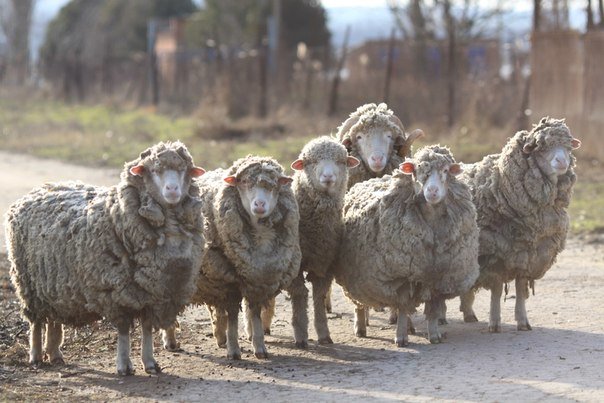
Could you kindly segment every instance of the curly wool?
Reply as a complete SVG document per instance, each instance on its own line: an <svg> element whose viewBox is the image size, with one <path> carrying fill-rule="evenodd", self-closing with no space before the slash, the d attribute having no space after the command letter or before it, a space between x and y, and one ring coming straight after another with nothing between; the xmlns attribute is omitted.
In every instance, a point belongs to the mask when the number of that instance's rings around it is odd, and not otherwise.
<svg viewBox="0 0 604 403"><path fill-rule="evenodd" d="M518 277L533 280L541 278L554 263L559 252L563 250L569 225L567 210L576 176L574 171L575 159L572 155L568 171L560 176L545 173L539 166L538 151L557 145L571 146L572 136L563 120L544 119L530 131L521 131L509 140L500 154L489 155L465 172L463 179L470 185L478 212L478 224L480 228L480 253L481 273L476 286L490 287L494 280L507 282ZM523 147L527 144L535 149L530 155L523 152Z"/></svg>
<svg viewBox="0 0 604 403"><path fill-rule="evenodd" d="M348 190L357 183L392 173L403 162L403 158L398 153L399 149L404 142L406 138L404 131L390 120L390 117L394 115L393 111L389 109L385 103L378 104L372 103L359 106L357 110L350 114L351 118L357 117L360 119L349 129L344 131L346 121L339 127L336 136L341 143L350 139L350 145L348 148L349 155L356 157L361 163L356 167L350 169L348 184ZM357 133L379 128L391 131L393 136L394 146L390 154L388 162L382 172L376 173L366 166L357 147L356 138Z"/></svg>
<svg viewBox="0 0 604 403"><path fill-rule="evenodd" d="M188 193L177 207L166 209L156 202L142 178L130 174L129 168L138 164L162 164L166 167L193 167L192 159L183 144L177 143L160 143L142 153L138 159L125 165L120 184L109 188L91 186L80 183L49 184L34 190L11 206L6 217L6 224L9 258L11 262L11 276L22 304L24 316L32 322L54 321L76 326L85 325L103 317L114 323L128 323L144 314L156 328L170 325L188 301L193 292L203 246L201 208L196 185L191 182Z"/></svg>
<svg viewBox="0 0 604 403"><path fill-rule="evenodd" d="M346 194L344 212L345 231L335 270L336 280L352 300L360 304L377 307L388 306L402 309L411 313L418 304L434 297L450 298L469 290L478 276L478 229L476 225L476 213L468 187L450 174L447 179L448 191L446 199L434 207L427 205L422 192L416 191L415 179L398 171L392 176L386 176L357 184ZM442 167L454 161L447 148L432 146L419 150L413 160L416 164L416 177L426 175L432 167Z"/></svg>
<svg viewBox="0 0 604 403"><path fill-rule="evenodd" d="M248 214L243 206L237 189L224 183L223 178L229 175L234 175L241 180L261 177L265 180L277 183L279 177L283 176L283 169L274 159L250 156L238 160L227 170L216 170L205 174L198 182L203 195L203 213L206 220L204 231L206 242L204 257L196 292L192 301L199 304L204 303L225 309L233 304L239 305L242 297L253 303L265 303L283 289L287 287L298 274L301 257L298 232L299 215L297 204L290 186L280 186L277 205L270 216L259 219L259 229L254 228Z"/></svg>
<svg viewBox="0 0 604 403"><path fill-rule="evenodd" d="M302 255L301 268L321 277L325 277L336 255L340 242L343 228L342 217L342 210L348 175L348 171L346 167L348 154L346 148L334 139L327 136L323 136L309 142L302 150L298 158L304 160L304 169L294 174L292 188L299 206L300 216L299 232ZM313 183L315 163L323 160L333 160L342 167L339 174L343 176L339 182L339 187L329 192L319 189Z"/></svg>

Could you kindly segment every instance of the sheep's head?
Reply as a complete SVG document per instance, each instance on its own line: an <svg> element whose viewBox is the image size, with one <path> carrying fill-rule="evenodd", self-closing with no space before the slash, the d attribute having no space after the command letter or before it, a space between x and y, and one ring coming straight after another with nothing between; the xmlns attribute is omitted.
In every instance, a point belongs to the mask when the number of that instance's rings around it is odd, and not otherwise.
<svg viewBox="0 0 604 403"><path fill-rule="evenodd" d="M523 132L521 138L524 142L522 146L523 153L534 158L541 169L548 175L564 175L573 163L571 151L580 147L581 142L572 136L569 129L566 125L564 119L552 119L546 116L533 128L531 132Z"/></svg>
<svg viewBox="0 0 604 403"><path fill-rule="evenodd" d="M230 175L224 178L225 183L229 186L235 187L239 194L243 207L252 219L257 219L267 217L271 215L278 201L279 194L282 186L288 185L292 182L291 178L284 175L282 167L277 162L271 158L266 158L249 156L235 162L231 170Z"/></svg>
<svg viewBox="0 0 604 403"><path fill-rule="evenodd" d="M448 184L452 177L459 175L462 171L461 166L456 162L448 149L438 145L434 145L418 150L413 159L408 159L399 166L400 170L405 174L412 175L416 184L416 194L422 193L427 203L433 205L440 203L447 196L448 188Z"/></svg>
<svg viewBox="0 0 604 403"><path fill-rule="evenodd" d="M403 126L401 122L385 104L382 103L378 105L368 104L360 107L338 128L338 137L348 151L356 150L367 167L375 173L381 173L387 165L393 152L397 152L406 140Z"/></svg>
<svg viewBox="0 0 604 403"><path fill-rule="evenodd" d="M142 152L139 159L126 166L129 174L142 180L149 194L160 204L167 207L176 206L183 200L183 196L188 194L191 178L200 176L205 172L202 168L195 166L191 156L184 144L177 142L162 142Z"/></svg>
<svg viewBox="0 0 604 403"><path fill-rule="evenodd" d="M329 193L334 193L346 186L348 175L347 168L355 167L361 162L353 156L348 156L346 148L330 137L323 136L308 143L301 152L298 159L291 164L291 168L298 171L303 171L314 188Z"/></svg>

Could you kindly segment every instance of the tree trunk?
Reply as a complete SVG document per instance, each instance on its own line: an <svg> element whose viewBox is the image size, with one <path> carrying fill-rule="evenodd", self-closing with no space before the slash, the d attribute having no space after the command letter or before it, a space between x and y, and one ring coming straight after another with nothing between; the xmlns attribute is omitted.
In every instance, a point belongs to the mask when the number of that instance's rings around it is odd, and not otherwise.
<svg viewBox="0 0 604 403"><path fill-rule="evenodd" d="M541 0L534 0L533 5L534 3L533 22L533 31L537 33L540 29L541 9Z"/></svg>
<svg viewBox="0 0 604 403"><path fill-rule="evenodd" d="M395 36L395 28L392 28L391 33L389 44L388 55L385 78L384 91L383 99L385 103L389 103L391 80L394 58Z"/></svg>
<svg viewBox="0 0 604 403"><path fill-rule="evenodd" d="M587 0L586 13L587 19L586 17L587 22L586 25L586 30L590 31L589 30L593 29L594 25L593 13L591 0Z"/></svg>
<svg viewBox="0 0 604 403"><path fill-rule="evenodd" d="M337 111L337 105L341 71L344 65L346 58L347 54L347 50L350 33L350 26L347 26L344 41L342 47L340 60L338 62L334 76L333 80L329 99L328 116L333 116Z"/></svg>
<svg viewBox="0 0 604 403"><path fill-rule="evenodd" d="M32 13L33 14L34 0L11 0L12 14L10 32L8 36L10 51L10 63L12 72L17 85L23 85L29 75L30 54L29 49L29 43Z"/></svg>
<svg viewBox="0 0 604 403"><path fill-rule="evenodd" d="M455 115L456 72L456 37L455 22L451 12L451 4L450 0L444 0L443 5L448 37L448 85L447 108L447 124L450 129L454 125L456 116Z"/></svg>

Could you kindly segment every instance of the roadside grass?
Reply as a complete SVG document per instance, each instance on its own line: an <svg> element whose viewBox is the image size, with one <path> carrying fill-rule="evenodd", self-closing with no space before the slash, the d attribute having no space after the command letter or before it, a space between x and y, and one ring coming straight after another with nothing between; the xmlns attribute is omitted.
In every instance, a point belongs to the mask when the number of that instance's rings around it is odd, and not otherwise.
<svg viewBox="0 0 604 403"><path fill-rule="evenodd" d="M221 141L218 130L231 130L234 126L231 122L220 121L207 129L208 121L204 118L213 111L196 116L167 116L146 108L127 108L108 105L70 105L34 96L10 97L0 94L0 149L90 166L119 167L136 157L141 151L161 140L181 140L187 145L197 164L207 169L228 166L236 159L249 154L273 156L290 172L289 165L295 159L306 142L317 135L335 132L340 118L330 119L305 116L295 112L283 114L273 126L283 126L283 133L264 135L260 129L271 125L253 119L235 124L239 138ZM601 164L598 160L583 161L579 150L578 180L570 207L571 228L574 233L604 231L604 180L601 176ZM485 155L499 151L513 131L505 129L492 129L461 125L449 134L437 129L426 129L426 136L418 141L414 148L438 142L449 146L458 161L469 163L478 161ZM206 137L207 130L214 130L210 137Z"/></svg>

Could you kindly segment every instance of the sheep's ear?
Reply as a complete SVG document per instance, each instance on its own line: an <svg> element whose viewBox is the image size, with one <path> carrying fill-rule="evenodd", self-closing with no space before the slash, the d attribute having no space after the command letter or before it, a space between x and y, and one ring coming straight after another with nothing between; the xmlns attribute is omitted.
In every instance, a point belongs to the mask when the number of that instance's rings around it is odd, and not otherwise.
<svg viewBox="0 0 604 403"><path fill-rule="evenodd" d="M279 185L286 185L290 184L293 180L291 177L283 176L281 177L279 177L278 181Z"/></svg>
<svg viewBox="0 0 604 403"><path fill-rule="evenodd" d="M236 176L228 176L223 179L225 183L226 183L230 186L236 186L238 182Z"/></svg>
<svg viewBox="0 0 604 403"><path fill-rule="evenodd" d="M526 145L525 143L522 149L525 154L531 154L535 148L535 144L531 144L527 143Z"/></svg>
<svg viewBox="0 0 604 403"><path fill-rule="evenodd" d="M581 141L579 139L575 138L574 137L571 141L571 143L572 149L576 149L580 148L581 144Z"/></svg>
<svg viewBox="0 0 604 403"><path fill-rule="evenodd" d="M449 166L449 173L454 176L456 176L462 173L463 172L463 168L458 163L454 163Z"/></svg>
<svg viewBox="0 0 604 403"><path fill-rule="evenodd" d="M347 159L347 167L349 168L353 168L359 165L360 163L360 161L356 158L352 156L348 156Z"/></svg>
<svg viewBox="0 0 604 403"><path fill-rule="evenodd" d="M145 170L144 165L140 165L140 164L130 168L129 172L133 175L138 176L143 176L143 174Z"/></svg>
<svg viewBox="0 0 604 403"><path fill-rule="evenodd" d="M298 159L291 164L291 168L294 170L303 170L304 168L304 163L302 159Z"/></svg>
<svg viewBox="0 0 604 403"><path fill-rule="evenodd" d="M347 135L342 139L341 144L349 151L351 150L352 142L351 137Z"/></svg>
<svg viewBox="0 0 604 403"><path fill-rule="evenodd" d="M206 172L203 168L194 166L189 171L190 176L193 177L198 177L202 175Z"/></svg>
<svg viewBox="0 0 604 403"><path fill-rule="evenodd" d="M404 174L409 175L413 174L415 171L415 167L413 163L411 162L403 162L399 167L399 168Z"/></svg>

